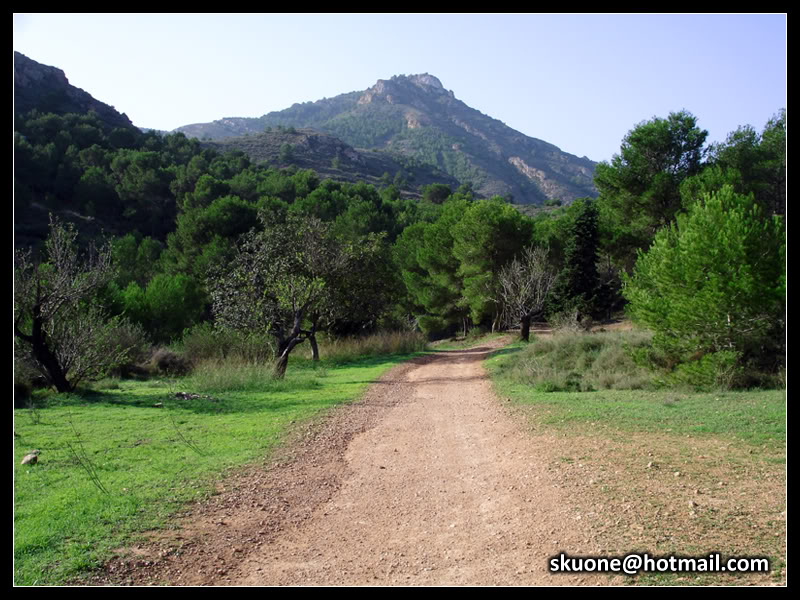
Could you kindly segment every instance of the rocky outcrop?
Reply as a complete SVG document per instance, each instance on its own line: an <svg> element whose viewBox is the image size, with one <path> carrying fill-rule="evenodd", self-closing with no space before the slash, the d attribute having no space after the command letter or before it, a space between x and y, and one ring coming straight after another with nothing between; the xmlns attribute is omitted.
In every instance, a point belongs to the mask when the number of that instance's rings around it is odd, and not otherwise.
<svg viewBox="0 0 800 600"><path fill-rule="evenodd" d="M97 100L85 91L70 84L63 71L58 68L41 64L18 52L14 52L14 114L24 114L34 109L44 113L65 114L69 113L86 114L93 110L102 122L112 129L117 127L134 128L133 124L124 113L120 113L111 106Z"/></svg>

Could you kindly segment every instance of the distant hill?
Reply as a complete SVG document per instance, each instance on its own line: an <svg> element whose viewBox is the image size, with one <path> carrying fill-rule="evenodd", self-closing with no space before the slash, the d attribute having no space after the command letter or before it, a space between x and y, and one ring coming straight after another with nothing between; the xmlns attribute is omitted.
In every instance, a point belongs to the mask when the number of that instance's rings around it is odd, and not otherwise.
<svg viewBox="0 0 800 600"><path fill-rule="evenodd" d="M295 166L299 168L314 170L320 177L349 182L363 181L377 186L393 183L402 191L409 193L419 190L421 186L436 183L448 184L454 192L460 183L453 177L436 168L409 157L375 150L371 151L357 150L334 136L308 128L278 127L265 132L226 138L219 141L203 142L204 146L223 152L234 150L243 151L256 163L279 167Z"/></svg>
<svg viewBox="0 0 800 600"><path fill-rule="evenodd" d="M554 145L525 135L461 102L431 74L403 75L380 81L367 90L302 104L256 118L225 118L211 123L187 125L177 129L188 136L211 140L264 132L266 128L310 128L335 136L364 155L363 150L379 150L401 163L410 160L433 167L462 183L470 184L477 194L484 196L501 195L521 204L539 204L548 199L560 199L567 202L579 197L596 195L592 180L595 163L586 157L580 158L562 151Z"/></svg>
<svg viewBox="0 0 800 600"><path fill-rule="evenodd" d="M42 113L51 113L62 115L71 113L86 114L93 110L102 122L111 129L120 127L134 129L134 125L124 113L120 113L111 106L97 100L85 91L70 84L63 71L58 68L41 64L15 51L14 56L14 114L25 114L34 109Z"/></svg>

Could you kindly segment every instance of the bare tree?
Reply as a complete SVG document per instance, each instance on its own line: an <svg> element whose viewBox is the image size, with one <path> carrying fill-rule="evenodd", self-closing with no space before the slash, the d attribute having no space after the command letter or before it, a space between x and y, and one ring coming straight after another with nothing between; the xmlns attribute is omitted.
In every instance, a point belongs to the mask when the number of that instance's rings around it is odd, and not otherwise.
<svg viewBox="0 0 800 600"><path fill-rule="evenodd" d="M87 256L80 258L76 243L77 233L71 224L65 225L51 217L49 236L45 244L42 260L34 260L31 250L15 252L14 325L16 358L31 361L59 392L72 392L80 381L102 376L125 360L127 350L115 343L113 332L116 322L108 320L101 309L91 304L93 294L114 277L109 246L98 251L94 246L90 246Z"/></svg>
<svg viewBox="0 0 800 600"><path fill-rule="evenodd" d="M549 266L546 249L529 247L524 250L521 256L516 257L502 269L499 277L500 289L500 296L506 312L514 322L519 322L521 327L521 340L529 342L530 326L533 319L540 318L544 313L544 305L548 294L556 278L556 274Z"/></svg>

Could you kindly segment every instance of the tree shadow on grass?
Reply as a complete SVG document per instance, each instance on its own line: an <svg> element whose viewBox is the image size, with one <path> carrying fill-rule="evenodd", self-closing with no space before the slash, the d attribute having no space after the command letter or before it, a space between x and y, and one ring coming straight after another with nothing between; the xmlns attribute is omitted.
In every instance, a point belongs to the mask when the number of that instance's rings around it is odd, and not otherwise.
<svg viewBox="0 0 800 600"><path fill-rule="evenodd" d="M335 404L324 392L326 371L334 371L338 368L361 367L368 369L392 363L402 364L403 359L417 360L424 357L409 354L370 357L340 362L322 360L319 364L296 364L294 370L290 361L286 379L265 381L262 389L256 384L247 384L238 389L234 386L220 391L209 391L188 376L162 381L153 381L151 386L146 385L141 388L126 389L129 380L123 380L116 389L109 390L85 388L73 394L62 394L50 396L43 407L52 406L102 406L132 408L147 410L174 410L200 414L234 414L278 412L300 406L311 410ZM340 384L370 384L375 382L366 378L360 380L355 378Z"/></svg>
<svg viewBox="0 0 800 600"><path fill-rule="evenodd" d="M314 388L304 386L297 390L267 390L263 392L245 391L237 391L212 394L197 394L200 398L177 398L174 392L166 391L143 394L136 394L92 392L80 397L78 401L51 403L50 406L67 406L125 408L158 411L174 411L210 415L261 413L267 415L272 412L280 412L299 406L310 409L322 407L333 404L326 396L315 392ZM322 388L318 383L317 388Z"/></svg>
<svg viewBox="0 0 800 600"><path fill-rule="evenodd" d="M525 348L518 346L516 347L507 347L498 349L491 352L486 357L494 357L504 355L513 354L521 351Z"/></svg>

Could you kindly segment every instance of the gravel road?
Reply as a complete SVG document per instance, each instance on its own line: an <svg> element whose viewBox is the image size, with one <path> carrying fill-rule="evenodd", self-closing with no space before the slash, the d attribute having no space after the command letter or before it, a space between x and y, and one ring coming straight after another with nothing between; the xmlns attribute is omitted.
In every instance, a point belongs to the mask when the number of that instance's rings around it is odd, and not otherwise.
<svg viewBox="0 0 800 600"><path fill-rule="evenodd" d="M530 435L524 420L513 415L505 402L496 397L480 361L502 341L472 349L437 353L395 367L371 387L361 402L337 408L322 422L297 431L291 450L267 468L252 468L227 481L214 498L181 518L180 527L163 535L107 565L107 581L138 584L211 585L587 585L608 583L608 577L548 573L548 559L563 550L572 555L592 554L592 543L582 521L574 516L569 497L547 465L553 454L544 437Z"/></svg>

